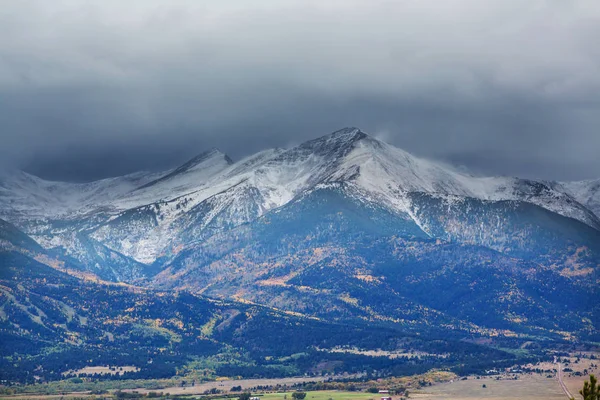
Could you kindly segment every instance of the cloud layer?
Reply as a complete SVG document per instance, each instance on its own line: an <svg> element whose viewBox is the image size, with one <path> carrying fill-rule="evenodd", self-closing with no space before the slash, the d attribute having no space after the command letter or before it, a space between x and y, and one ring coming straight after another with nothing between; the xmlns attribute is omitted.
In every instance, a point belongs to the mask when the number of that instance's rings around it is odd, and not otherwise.
<svg viewBox="0 0 600 400"><path fill-rule="evenodd" d="M557 179L579 179L600 177L600 50L600 2L591 1L452 0L340 1L292 0L166 1L0 0L0 156L5 164L17 165L51 178L86 180L142 169L158 169L170 166L214 145L236 158L266 147L286 147L346 126L357 126L418 155L444 160L486 173Z"/></svg>

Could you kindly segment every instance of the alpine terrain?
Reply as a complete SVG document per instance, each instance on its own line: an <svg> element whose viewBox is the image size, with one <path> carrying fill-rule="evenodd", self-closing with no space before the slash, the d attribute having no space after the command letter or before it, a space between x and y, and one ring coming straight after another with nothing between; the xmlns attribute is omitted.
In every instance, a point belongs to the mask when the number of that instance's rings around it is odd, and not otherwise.
<svg viewBox="0 0 600 400"><path fill-rule="evenodd" d="M21 171L4 171L0 176L0 353L5 368L0 368L2 379L50 380L87 365L133 365L139 368L126 376L135 378L172 376L183 368L206 368L219 376L272 376L319 372L324 368L354 372L373 370L395 373L425 371L433 367L476 368L510 362L516 357L544 357L535 343L552 343L559 346L600 342L600 181L555 182L505 177L483 177L417 157L354 128L346 128L288 149L268 149L235 162L217 149L208 150L175 169L158 173L143 172L87 183L50 182ZM420 360L367 357L360 351L372 349L423 352Z"/></svg>

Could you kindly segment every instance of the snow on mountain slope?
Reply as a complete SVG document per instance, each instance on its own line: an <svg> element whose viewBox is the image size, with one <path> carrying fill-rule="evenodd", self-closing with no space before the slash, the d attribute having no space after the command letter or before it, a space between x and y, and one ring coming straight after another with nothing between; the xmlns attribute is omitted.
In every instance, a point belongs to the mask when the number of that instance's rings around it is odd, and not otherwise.
<svg viewBox="0 0 600 400"><path fill-rule="evenodd" d="M119 211L155 202L167 197L174 197L197 189L211 177L217 174L232 164L231 159L215 148L198 156L172 171L160 172L139 172L119 177L109 178L87 183L74 183L47 181L22 171L5 171L0 174L0 214L12 218L18 215L29 217L68 218L102 208L107 208Z"/></svg>
<svg viewBox="0 0 600 400"><path fill-rule="evenodd" d="M127 209L153 203L168 198L172 198L192 191L199 190L211 178L223 171L233 163L231 159L217 149L213 149L195 157L171 172L138 188L127 196L120 199L116 204L121 209Z"/></svg>
<svg viewBox="0 0 600 400"><path fill-rule="evenodd" d="M119 177L109 178L88 183L74 183L47 181L22 171L5 171L0 174L0 215L6 216L13 219L18 216L25 218L42 217L67 217L108 204L115 199L156 178L162 174L158 173L139 172Z"/></svg>
<svg viewBox="0 0 600 400"><path fill-rule="evenodd" d="M580 203L584 205L596 215L600 219L600 178L595 180L590 180L570 182L564 182L560 184L564 187L568 193Z"/></svg>
<svg viewBox="0 0 600 400"><path fill-rule="evenodd" d="M117 207L121 209L127 208L125 204L136 205L121 212L103 224L92 234L93 238L107 244L114 249L141 262L152 263L159 257L173 252L190 242L199 240L219 227L225 229L247 222L263 214L272 202L265 200L253 183L255 170L284 151L281 149L269 149L248 157L216 174L205 182L199 181L192 191L186 191L177 176L171 174L168 186L177 188L170 191L163 189L162 182L146 186L117 202ZM265 194L269 192L268 188L260 187ZM147 205L146 199L151 199L155 201ZM223 164L210 162L210 166ZM137 192L144 192L141 198Z"/></svg>
<svg viewBox="0 0 600 400"><path fill-rule="evenodd" d="M91 237L113 249L140 262L151 264L161 257L168 257L188 246L211 236L216 233L227 230L258 218L266 211L263 207L264 200L260 192L245 181L206 199L195 205L196 198L185 196L170 201L153 204L124 212L116 218L101 226L91 234ZM191 209L189 204L195 204Z"/></svg>

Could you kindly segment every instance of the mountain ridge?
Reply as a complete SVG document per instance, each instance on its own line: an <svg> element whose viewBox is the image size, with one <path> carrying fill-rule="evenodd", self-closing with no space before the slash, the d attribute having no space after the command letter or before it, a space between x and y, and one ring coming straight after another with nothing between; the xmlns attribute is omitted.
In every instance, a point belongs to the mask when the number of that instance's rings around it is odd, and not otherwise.
<svg viewBox="0 0 600 400"><path fill-rule="evenodd" d="M112 190L109 184L106 188L102 185L123 180L130 180L135 184L117 191L112 198L96 200L98 207L105 205L107 201L117 200L120 196L123 203L121 209L134 208L134 204L126 202L128 194L151 187L190 171L195 167L202 171L202 177L184 185L179 184L176 195L170 195L166 190L149 198L138 199L136 206L150 204L197 190L203 183L211 183L210 179L218 178L222 171L226 177L231 177L234 170L246 161L267 152L266 162L281 162L288 161L290 157L299 157L302 152L342 159L362 144L368 141L371 147L394 149L398 160L403 162L410 175L416 175L423 184L419 185L405 179L401 181L401 190L452 194L489 200L508 199L515 196L515 191L524 191L523 196L535 197L536 192L545 191L551 196L564 196L567 201L578 202L577 195L582 202L588 203L600 190L600 185L595 181L565 182L554 182L505 177L477 177L469 173L465 174L451 167L415 157L404 151L373 138L359 129L352 127L339 130L331 134L307 141L296 147L288 150L273 150L272 157L267 156L269 151L257 153L235 163L226 155L215 148L202 153L175 169L151 174L140 172L118 177L104 179L84 184L74 184L46 181L25 173L27 177L43 184L41 186L62 185L88 192L88 187L98 186L105 190ZM573 216L597 228L600 227L598 217L580 204L581 208ZM88 197L80 197L75 200L94 206L93 194ZM223 161L222 165L205 165L205 162L213 157ZM428 175L439 174L438 182L427 182ZM0 189L7 193L15 190L14 186L5 187L0 184ZM352 176L352 172L345 175L334 175L330 179ZM454 187L442 184L444 180L453 181ZM47 195L51 196L60 189L52 188ZM410 170L420 166L423 171ZM362 153L363 158L369 156ZM561 212L555 208L550 210ZM589 193L584 193L586 187Z"/></svg>
<svg viewBox="0 0 600 400"><path fill-rule="evenodd" d="M162 174L137 174L71 187L67 194L78 188L96 187L101 196L96 205L89 196L75 196L67 210L63 208L59 214L27 215L27 206L12 214L10 205L1 207L2 217L14 223L45 246L63 246L68 254L76 251L72 248L74 233L84 230L93 239L138 262L150 264L177 248L207 237L219 229L228 229L253 220L292 201L295 197L320 185L335 182L352 182L363 197L375 203L385 204L389 209L406 216L427 231L426 223L421 220L412 202L410 193L428 193L450 202L460 198L472 198L487 201L516 200L534 204L567 217L576 219L596 229L600 229L600 220L593 212L575 200L574 193L584 193L593 198L589 190L567 190L565 184L499 177L478 177L417 157L374 138L352 126L303 143L291 149L270 149L249 156L235 163L216 148L202 153L179 167ZM8 194L0 198L0 203L15 203L15 198L26 199L28 193L20 193L9 185L3 188ZM116 224L136 214L136 222L117 228ZM58 228L64 220L74 220L69 229ZM29 208L34 210L43 209L45 202ZM109 190L114 183L119 190L114 193ZM44 195L52 196L55 188ZM62 216L74 209L72 215ZM131 182L143 183L136 187ZM80 208L73 204L80 201Z"/></svg>
<svg viewBox="0 0 600 400"><path fill-rule="evenodd" d="M523 271L541 271L566 286L583 285L578 297L586 298L594 292L586 282L597 278L600 264L600 222L594 212L575 199L576 195L593 205L594 186L501 177L479 177L413 155L377 139L351 126L287 149L267 149L235 162L215 148L200 154L179 167L162 174L117 178L90 186L101 195L95 205L86 192L70 202L83 201L80 209L70 214L27 214L27 208L11 213L11 207L1 208L3 216L54 254L73 261L68 265L106 280L188 291L229 299L259 301L261 292L265 305L305 313L304 304L321 304L311 311L316 317L367 318L369 309L377 318L407 318L404 314L389 310L407 303L414 307L433 307L438 317L468 325L472 321L461 319L425 295L416 304L410 295L395 295L388 302L370 294L365 288L402 293L388 283L425 290L410 279L424 280L422 259L429 259L450 280L462 275L461 268L478 278L480 269L494 267L497 278L480 278L504 297L508 292L499 278L505 271L517 271L514 284L527 297L535 298L556 311L556 299L545 299ZM496 304L499 310L489 326L479 328L502 327L509 311ZM26 196L22 192L12 195L15 184L2 186L9 196L0 197L0 202ZM568 317L576 319L594 312L581 308ZM535 329L550 329L554 325L548 320L540 320ZM482 292L477 292L481 304L495 301ZM356 291L354 295L337 290L346 285ZM311 300L311 291L326 291L316 300ZM583 332L585 325L562 321ZM527 330L526 325L510 324L510 329ZM322 275L321 269L330 270L334 276ZM404 275L404 271L413 271L414 279ZM109 194L112 184L120 190ZM137 178L142 184L132 187Z"/></svg>

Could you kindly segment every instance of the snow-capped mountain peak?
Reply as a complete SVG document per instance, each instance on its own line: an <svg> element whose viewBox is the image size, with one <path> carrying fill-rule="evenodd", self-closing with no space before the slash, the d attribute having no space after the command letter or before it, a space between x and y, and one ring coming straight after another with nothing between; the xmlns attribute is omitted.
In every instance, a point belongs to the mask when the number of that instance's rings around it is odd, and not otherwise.
<svg viewBox="0 0 600 400"><path fill-rule="evenodd" d="M35 237L48 245L68 245L70 235L85 228L91 238L127 256L144 263L153 263L161 254L186 245L190 241L203 240L216 232L250 222L319 188L343 184L350 195L372 204L376 204L413 221L426 232L425 209L416 210L412 199L417 192L450 202L468 199L490 202L507 200L531 203L566 217L576 219L600 231L600 219L590 210L596 203L600 192L599 185L592 183L566 183L546 182L504 177L480 177L446 165L418 157L369 135L357 128L346 128L303 143L291 149L267 149L236 162L215 148L193 158L179 167L161 174L144 173L83 184L48 182L28 174L18 173L0 181L0 209L4 218L27 230L22 222L42 217L57 220L75 220L85 215L85 225L73 225L71 234L60 227L63 239L57 240L54 229Z"/></svg>

